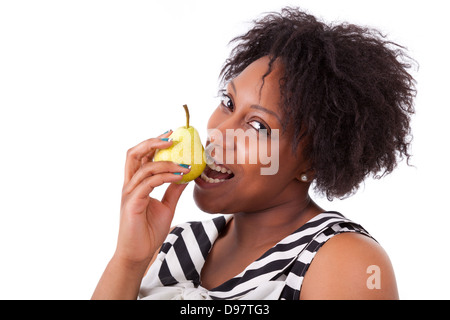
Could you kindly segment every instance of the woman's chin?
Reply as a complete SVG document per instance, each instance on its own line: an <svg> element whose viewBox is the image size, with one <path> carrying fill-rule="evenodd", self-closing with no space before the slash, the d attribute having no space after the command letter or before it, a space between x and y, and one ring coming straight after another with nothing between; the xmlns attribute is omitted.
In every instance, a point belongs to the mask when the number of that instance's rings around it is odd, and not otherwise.
<svg viewBox="0 0 450 320"><path fill-rule="evenodd" d="M193 193L193 197L196 204L200 210L207 213L214 214L221 213L225 213L226 209L226 208L213 197L207 196L204 191L200 189L197 185L195 185Z"/></svg>

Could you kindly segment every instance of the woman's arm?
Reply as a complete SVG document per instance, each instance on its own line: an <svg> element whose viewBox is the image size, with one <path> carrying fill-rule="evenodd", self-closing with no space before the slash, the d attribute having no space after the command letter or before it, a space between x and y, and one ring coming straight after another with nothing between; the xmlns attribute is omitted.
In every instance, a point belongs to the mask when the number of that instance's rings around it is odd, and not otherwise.
<svg viewBox="0 0 450 320"><path fill-rule="evenodd" d="M366 236L355 233L344 233L335 236L325 243L316 255L305 276L302 287L300 299L337 299L341 300L354 299L384 299L395 300L399 298L393 268L387 254L377 242Z"/></svg>
<svg viewBox="0 0 450 320"><path fill-rule="evenodd" d="M92 299L123 300L129 300L137 298L141 281L146 271L147 267L144 263L140 264L135 264L119 260L121 258L113 257L108 264L92 296Z"/></svg>

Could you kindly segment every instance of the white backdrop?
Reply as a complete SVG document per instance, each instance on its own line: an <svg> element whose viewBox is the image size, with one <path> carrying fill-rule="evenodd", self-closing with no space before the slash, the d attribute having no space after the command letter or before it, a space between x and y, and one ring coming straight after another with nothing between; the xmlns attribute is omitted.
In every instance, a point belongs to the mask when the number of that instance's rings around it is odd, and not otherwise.
<svg viewBox="0 0 450 320"><path fill-rule="evenodd" d="M250 21L264 12L277 10L286 5L296 5L327 21L344 21L376 27L388 34L390 39L406 46L421 66L412 72L418 81L417 112L413 119L413 168L403 164L391 175L379 181L369 180L355 196L346 200L330 202L315 195L315 200L326 209L339 211L366 227L389 253L395 268L401 299L448 299L450 261L447 247L450 221L448 202L448 121L450 117L448 93L449 53L446 1L335 1L331 0L263 1L91 1L0 1L0 299L88 299L115 248L124 162L126 150L143 140L184 124L182 104L188 103L191 113L191 121L205 141L207 120L217 104L218 73L229 52L228 41L247 30ZM174 223L210 218L194 205L191 184L180 199ZM164 193L162 188L154 193L159 197Z"/></svg>

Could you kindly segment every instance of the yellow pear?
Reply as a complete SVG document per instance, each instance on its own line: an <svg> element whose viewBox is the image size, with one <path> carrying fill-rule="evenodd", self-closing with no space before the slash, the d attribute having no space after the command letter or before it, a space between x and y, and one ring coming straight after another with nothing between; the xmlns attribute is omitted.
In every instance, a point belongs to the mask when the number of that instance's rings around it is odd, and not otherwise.
<svg viewBox="0 0 450 320"><path fill-rule="evenodd" d="M172 161L181 164L190 165L191 169L189 173L185 174L181 180L176 183L186 183L199 177L205 168L206 165L203 145L201 143L200 137L197 130L193 127L189 125L189 111L187 105L183 105L186 113L186 125L175 130L169 137L173 139L173 144L169 148L157 150L155 155L153 161Z"/></svg>

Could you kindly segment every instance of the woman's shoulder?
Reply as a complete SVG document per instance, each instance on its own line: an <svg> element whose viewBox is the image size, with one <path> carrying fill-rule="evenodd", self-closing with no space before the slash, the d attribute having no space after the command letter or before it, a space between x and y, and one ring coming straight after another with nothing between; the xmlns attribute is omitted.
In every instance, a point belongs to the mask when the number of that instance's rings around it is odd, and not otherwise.
<svg viewBox="0 0 450 320"><path fill-rule="evenodd" d="M351 232L338 234L329 239L316 254L304 279L300 299L397 299L398 295L393 267L388 256L382 247L372 238L360 233Z"/></svg>

